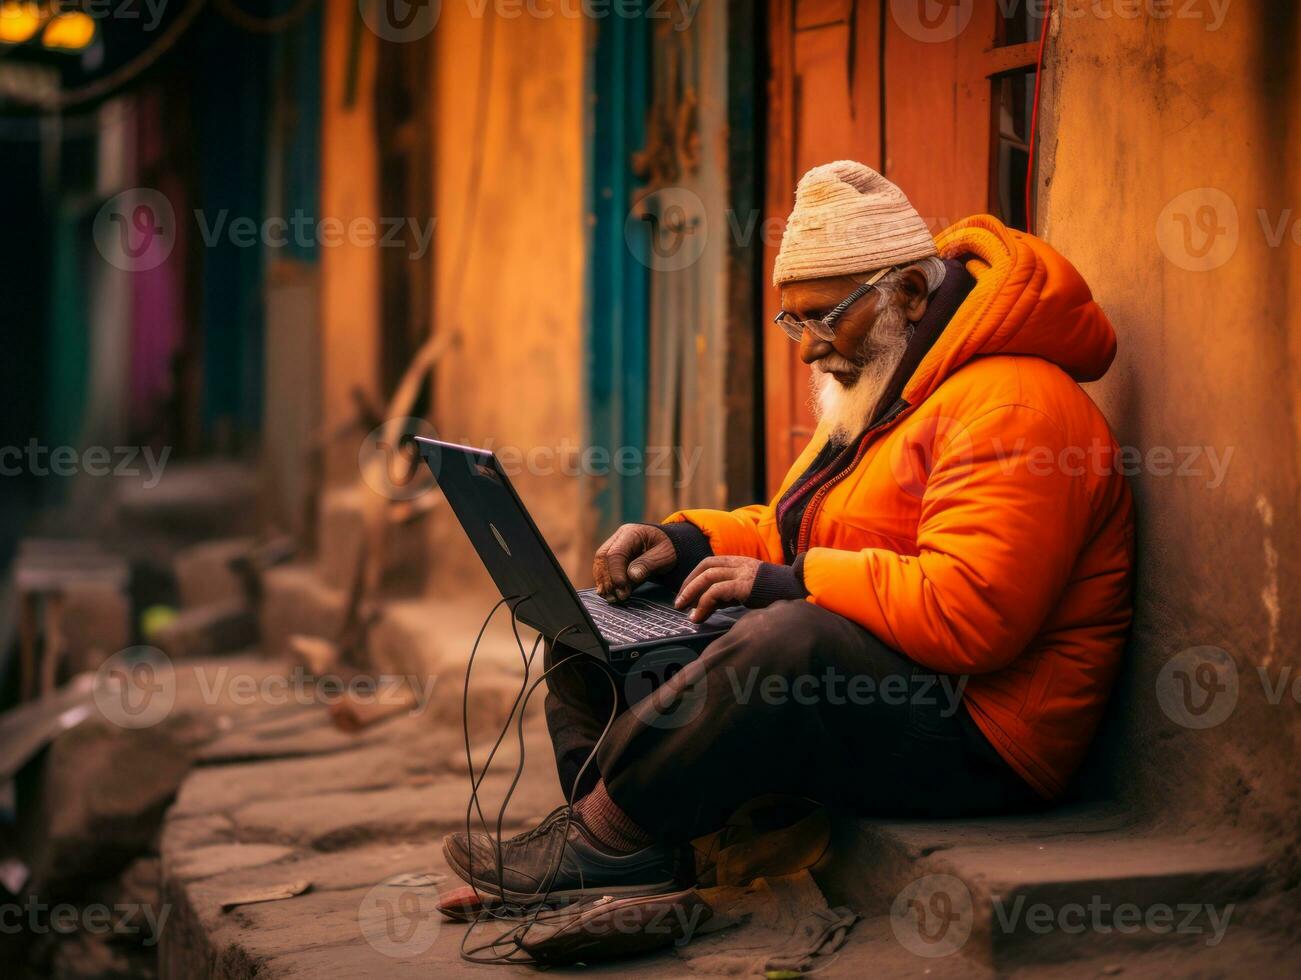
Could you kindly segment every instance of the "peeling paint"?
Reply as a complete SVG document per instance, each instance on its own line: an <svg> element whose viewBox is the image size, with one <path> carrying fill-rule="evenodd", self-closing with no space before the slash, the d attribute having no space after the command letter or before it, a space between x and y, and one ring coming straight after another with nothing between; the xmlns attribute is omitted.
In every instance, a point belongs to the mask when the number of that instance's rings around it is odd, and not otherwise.
<svg viewBox="0 0 1301 980"><path fill-rule="evenodd" d="M1265 529L1263 546L1265 555L1265 585L1261 593L1261 600L1265 608L1269 621L1269 632L1266 656L1262 665L1267 667L1271 665L1277 650L1280 629L1281 609L1279 579L1279 554L1273 542L1272 531L1274 520L1273 506L1263 493L1257 495L1256 508Z"/></svg>

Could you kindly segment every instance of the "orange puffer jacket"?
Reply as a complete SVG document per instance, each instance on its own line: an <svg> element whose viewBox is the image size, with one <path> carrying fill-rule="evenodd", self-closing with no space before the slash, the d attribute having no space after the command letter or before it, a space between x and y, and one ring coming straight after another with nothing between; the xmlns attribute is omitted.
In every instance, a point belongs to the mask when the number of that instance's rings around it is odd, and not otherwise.
<svg viewBox="0 0 1301 980"><path fill-rule="evenodd" d="M936 238L941 257L963 259L977 282L901 393L908 408L866 436L848 473L818 490L805 512L799 543L809 601L856 621L885 643L928 669L969 677L964 699L975 722L1010 765L1047 799L1061 795L1095 732L1119 663L1131 619L1132 500L1115 463L1116 444L1105 419L1077 383L1103 376L1115 354L1115 332L1077 270L1047 244L984 215L961 221ZM667 519L689 521L705 532L715 553L784 561L774 509L778 498L804 471L826 440L819 430L790 470L774 502L731 511L686 510Z"/></svg>

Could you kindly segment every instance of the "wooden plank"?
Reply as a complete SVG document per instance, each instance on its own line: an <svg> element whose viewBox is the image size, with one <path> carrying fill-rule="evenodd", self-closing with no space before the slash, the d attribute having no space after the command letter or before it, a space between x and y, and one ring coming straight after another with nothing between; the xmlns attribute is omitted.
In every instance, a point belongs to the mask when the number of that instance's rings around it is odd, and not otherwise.
<svg viewBox="0 0 1301 980"><path fill-rule="evenodd" d="M754 165L764 148L762 114L766 108L758 84L765 70L766 22L761 5L753 0L729 0L727 16L727 195L732 214L746 217L738 234L729 234L725 303L726 397L724 480L727 488L726 507L753 502L764 488L761 360L765 330L762 318L762 199L763 175ZM751 218L755 221L753 232L747 231Z"/></svg>
<svg viewBox="0 0 1301 980"><path fill-rule="evenodd" d="M791 210L797 178L810 167L844 158L859 160L875 167L881 167L880 120L880 3L861 1L853 18L805 32L797 30L795 6L788 0L771 0L769 9L771 66L765 248L765 283L771 283L771 273L780 243L780 231ZM808 368L799 361L797 349L770 321L780 308L780 290L766 284L764 349L766 474L769 491L774 491L813 431L814 421L807 399Z"/></svg>
<svg viewBox="0 0 1301 980"><path fill-rule="evenodd" d="M590 224L587 246L586 417L589 444L610 449L646 445L649 389L649 270L633 251L627 234L646 234L646 227L625 228L628 210L641 181L632 172L631 159L646 143L645 121L650 100L650 29L645 17L598 20L593 26L588 74L587 204ZM599 543L620 523L644 519L645 488L642 474L612 472L608 475L593 475L587 483L595 522L593 537Z"/></svg>
<svg viewBox="0 0 1301 980"><path fill-rule="evenodd" d="M936 41L912 36L891 17L886 20L885 59L887 175L902 188L934 233L963 217L988 210L991 118L991 84L985 73L986 53L995 38L997 4L977 4L965 29L950 41Z"/></svg>
<svg viewBox="0 0 1301 980"><path fill-rule="evenodd" d="M982 55L980 71L985 77L991 77L1008 72L1037 66L1039 45L1038 40L1020 44L996 47L984 51Z"/></svg>
<svg viewBox="0 0 1301 980"><path fill-rule="evenodd" d="M782 463L789 458L789 429L793 412L789 345L771 320L780 307L779 293L771 284L772 269L780 243L780 223L784 222L791 208L794 185L793 101L794 97L794 11L790 0L769 0L770 45L770 76L768 86L768 149L766 173L763 246L764 250L764 317L763 352L765 407L765 469L767 486L771 492L780 480Z"/></svg>
<svg viewBox="0 0 1301 980"><path fill-rule="evenodd" d="M795 30L804 30L849 20L853 0L797 0L795 7Z"/></svg>

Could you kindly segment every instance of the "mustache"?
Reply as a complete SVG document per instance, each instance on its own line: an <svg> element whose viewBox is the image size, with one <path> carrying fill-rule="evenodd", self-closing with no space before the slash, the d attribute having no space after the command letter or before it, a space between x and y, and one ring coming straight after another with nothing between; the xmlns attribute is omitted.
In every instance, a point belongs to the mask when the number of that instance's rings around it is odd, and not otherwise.
<svg viewBox="0 0 1301 980"><path fill-rule="evenodd" d="M859 369L860 365L853 362L836 353L831 353L815 362L813 366L815 370L823 374L829 374L834 372L845 373L850 373Z"/></svg>

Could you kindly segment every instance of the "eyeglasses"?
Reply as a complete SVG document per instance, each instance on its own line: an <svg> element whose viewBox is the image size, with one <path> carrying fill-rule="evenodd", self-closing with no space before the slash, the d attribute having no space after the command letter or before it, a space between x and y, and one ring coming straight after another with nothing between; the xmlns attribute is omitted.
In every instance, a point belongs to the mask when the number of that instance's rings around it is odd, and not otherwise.
<svg viewBox="0 0 1301 980"><path fill-rule="evenodd" d="M801 342L804 330L809 330L819 339L830 342L835 339L835 324L853 304L873 289L888 272L893 271L891 266L875 272L869 280L857 287L826 315L819 319L799 319L795 315L783 310L776 315L773 322L779 326L789 338L796 342Z"/></svg>

